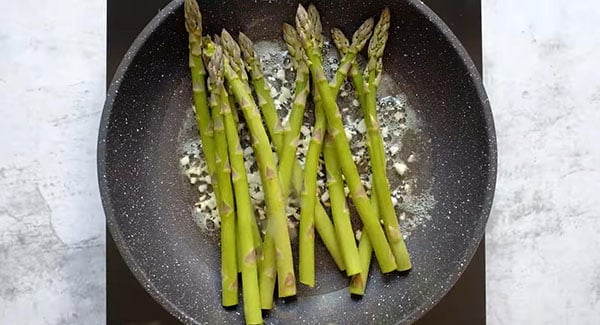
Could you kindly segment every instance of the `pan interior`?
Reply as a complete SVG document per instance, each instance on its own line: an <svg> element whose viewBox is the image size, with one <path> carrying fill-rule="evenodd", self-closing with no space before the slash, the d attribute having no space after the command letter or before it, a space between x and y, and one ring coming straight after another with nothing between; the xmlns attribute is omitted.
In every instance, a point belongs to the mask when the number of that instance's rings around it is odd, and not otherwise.
<svg viewBox="0 0 600 325"><path fill-rule="evenodd" d="M317 289L307 289L300 285L297 301L290 303L280 302L267 319L267 323L326 322L345 323L351 321L382 323L408 322L418 318L440 300L465 268L481 238L491 203L495 174L495 145L490 110L474 68L461 47L431 12L415 1L389 2L392 15L391 32L384 63L386 71L406 95L421 124L421 137L408 145L424 157L415 170L437 202L430 214L431 220L413 231L406 242L413 257L414 269L407 275L382 275L376 271L372 272L366 295L360 302L350 299L346 289L347 284L321 245L317 245ZM195 129L190 126L191 89L187 64L187 35L184 28L181 1L176 1L160 13L137 40L119 69L109 92L104 114L99 143L99 165L100 185L109 227L125 259L137 277L156 298L180 319L190 322L228 323L243 320L241 305L236 311L226 311L220 305L219 249L216 238L199 229L191 216L191 210L197 195L195 189L185 182L178 162L183 144L194 138ZM280 38L279 27L282 22L292 22L296 4L287 1L253 2L224 1L205 3L202 9L207 33L215 33L224 27L234 34L241 30L255 40L275 40ZM377 16L386 4L377 1L343 3L317 2L326 30L334 26L340 27L349 36L365 18Z"/></svg>

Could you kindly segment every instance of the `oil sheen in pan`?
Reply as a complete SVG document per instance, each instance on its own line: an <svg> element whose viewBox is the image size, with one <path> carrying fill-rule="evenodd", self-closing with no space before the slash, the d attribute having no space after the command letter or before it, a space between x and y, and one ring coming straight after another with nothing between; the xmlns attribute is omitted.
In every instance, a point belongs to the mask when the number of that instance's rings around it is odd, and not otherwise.
<svg viewBox="0 0 600 325"><path fill-rule="evenodd" d="M436 201L430 192L432 180L428 159L430 151L430 140L424 131L417 112L410 103L409 96L390 76L384 73L378 92L378 116L381 123L388 163L387 170L392 196L405 238L420 227L425 227ZM178 139L181 149L180 165L185 176L182 181L183 186L192 186L198 190L195 203L190 202L191 214L199 227L209 235L218 235L219 218L209 177L203 157L193 113L191 108ZM256 49L262 61L265 78L272 87L272 96L281 119L286 122L293 97L295 72L283 43L274 41L261 41L256 43ZM345 123L347 136L350 140L354 157L365 186L369 193L371 184L368 151L365 145L366 135L366 126L351 83L347 81L341 89L338 102ZM242 118L240 122L243 146L245 151L251 193L258 217L263 221L265 217L264 202L260 187L260 178L252 152L249 136ZM304 165L304 155L307 151L313 122L312 108L307 108L298 151L299 162ZM337 51L330 41L324 43L324 57L326 72L331 80L340 63ZM288 207L290 233L294 238L300 213L298 202L291 201ZM320 168L318 185L321 199L325 207L329 207L324 168ZM360 236L359 223L356 213L353 213L356 235ZM360 66L364 68L364 58L358 57Z"/></svg>

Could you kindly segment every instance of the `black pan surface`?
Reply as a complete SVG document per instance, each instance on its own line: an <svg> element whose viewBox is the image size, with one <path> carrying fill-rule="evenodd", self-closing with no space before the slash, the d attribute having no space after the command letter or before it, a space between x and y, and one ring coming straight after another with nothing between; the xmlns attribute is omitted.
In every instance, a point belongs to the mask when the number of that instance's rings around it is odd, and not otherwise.
<svg viewBox="0 0 600 325"><path fill-rule="evenodd" d="M317 267L317 289L299 288L298 300L288 303L279 302L266 320L270 324L315 323L409 323L419 318L441 299L457 280L469 262L482 237L492 201L496 174L496 144L491 110L479 76L472 62L456 38L437 16L419 1L377 1L341 2L315 1L326 27L341 26L350 34L365 18L377 16L386 4L391 9L393 26L386 50L385 69L405 91L423 123L423 131L430 141L426 163L432 193L437 201L429 222L412 233L407 242L415 268L407 275L383 276L376 271L372 272L366 295L361 301L352 300L347 293L346 281L323 251ZM101 122L98 147L99 184L109 228L122 255L138 279L153 296L180 320L190 323L240 323L243 319L241 306L232 311L220 307L219 250L215 240L198 229L191 217L194 194L182 177L178 162L182 147L180 134L191 108L191 93L187 63L187 35L184 28L182 1L176 0L161 11L138 37L124 58L110 86ZM280 39L279 27L282 22L292 22L297 3L292 1L224 1L220 2L201 2L207 32L214 33L225 27L234 34L242 30L254 39Z"/></svg>

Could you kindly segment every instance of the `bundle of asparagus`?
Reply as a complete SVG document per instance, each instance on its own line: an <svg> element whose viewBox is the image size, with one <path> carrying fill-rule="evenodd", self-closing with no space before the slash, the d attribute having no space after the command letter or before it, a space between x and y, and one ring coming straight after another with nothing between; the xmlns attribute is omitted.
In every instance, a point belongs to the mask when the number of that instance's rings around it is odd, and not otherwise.
<svg viewBox="0 0 600 325"><path fill-rule="evenodd" d="M225 30L213 37L203 36L201 13L196 0L185 0L185 22L189 37L189 64L191 72L196 121L221 220L222 304L231 307L238 303L238 272L241 272L245 319L248 324L262 324L261 309L272 309L276 280L279 298L296 296L296 281L286 211L287 199L293 196L300 199L299 262L299 282L312 287L315 283L314 241L316 229L338 267L351 277L350 293L364 295L373 250L382 272L410 270L411 265L391 199L385 164L385 153L377 116L376 93L382 71L382 57L389 29L389 10L384 10L377 25L372 18L364 22L349 41L339 29L332 29L332 38L342 56L340 65L332 81L328 81L323 68L323 38L320 17L315 6L298 7L295 27L283 24L283 37L296 72L294 97L287 124L281 121L275 108L270 86L265 79L261 62L250 38L240 32L239 43ZM370 199L363 186L353 158L336 101L339 90L348 77L352 80L368 129L368 145L373 179L372 194ZM247 171L240 139L236 108L241 111L248 129L261 178L268 220L263 239L257 224L249 191ZM304 168L297 159L298 144L311 88L315 119ZM317 175L321 153L324 157L333 223L317 197ZM355 240L344 190L345 181L364 228L358 247ZM368 63L362 76L355 58L370 40Z"/></svg>

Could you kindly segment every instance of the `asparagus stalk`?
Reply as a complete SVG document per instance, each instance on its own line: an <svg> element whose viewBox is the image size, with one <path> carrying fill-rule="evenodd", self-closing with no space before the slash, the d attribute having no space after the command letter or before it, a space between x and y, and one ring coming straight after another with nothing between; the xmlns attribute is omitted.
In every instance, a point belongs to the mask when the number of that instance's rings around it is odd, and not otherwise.
<svg viewBox="0 0 600 325"><path fill-rule="evenodd" d="M383 273L390 272L397 268L391 250L384 233L375 215L373 215L371 205L359 177L358 171L352 159L348 140L345 135L343 122L335 99L325 76L319 51L314 35L314 30L307 13L303 6L299 5L296 17L296 25L304 48L307 54L313 79L321 96L328 125L335 144L337 156L344 176L349 187L351 196L363 223L368 232L380 266Z"/></svg>
<svg viewBox="0 0 600 325"><path fill-rule="evenodd" d="M301 208L299 238L299 262L300 282L313 288L315 281L314 237L314 220L315 208L317 197L316 185L317 181L317 173L319 166L319 159L322 149L323 140L326 128L326 120L320 98L318 92L313 92L313 96L315 104L315 121L311 139L306 157L304 179L304 189L301 196ZM338 247L340 243L338 239Z"/></svg>
<svg viewBox="0 0 600 325"><path fill-rule="evenodd" d="M399 224L391 198L388 179L386 173L386 160L384 146L376 111L377 103L376 93L380 78L382 69L382 58L385 46L387 41L390 22L390 11L386 8L382 13L380 19L375 28L375 31L369 45L369 58L364 78L367 82L365 89L365 119L369 140L369 151L373 176L374 186L376 188L377 200L386 233L399 271L409 270L411 266L410 258L400 229Z"/></svg>
<svg viewBox="0 0 600 325"><path fill-rule="evenodd" d="M288 126L284 133L281 152L279 162L279 174L285 191L289 186L291 178L293 174L293 168L296 161L296 153L298 145L299 137L310 87L309 76L309 71L303 58L303 51L294 28L290 25L284 24L283 29L284 38L296 68L295 95L288 121Z"/></svg>
<svg viewBox="0 0 600 325"><path fill-rule="evenodd" d="M210 94L209 107L210 105L213 124L215 147L216 178L219 185L219 195L221 199L219 203L218 208L221 220L221 251L222 285L222 294L223 306L232 306L237 305L238 301L237 267L236 224L234 205L234 199L231 181L231 171L229 161L225 131L221 113L222 104L221 98L218 93L219 82L216 75L210 74L208 80L208 87ZM207 63L213 55L214 48L205 48L204 53Z"/></svg>
<svg viewBox="0 0 600 325"><path fill-rule="evenodd" d="M279 174L284 195L288 195L290 184L296 193L300 193L302 189L302 169L296 158L297 145L303 118L309 84L308 70L303 59L303 49L299 43L293 44L295 35L290 34L290 30L284 31L284 37L291 53L296 53L295 62L297 69L295 96L290 115L288 128L282 128L271 97L269 87L264 78L259 58L250 39L240 32L240 43L246 66L250 68L251 75L259 100L259 104L279 158ZM316 228L330 253L339 268L343 270L343 262L338 247L333 226L323 207L318 203L316 214ZM272 246L265 245L264 255L269 256ZM266 258L266 262L262 264L268 272L270 259ZM262 278L265 282L270 278L266 276ZM280 129L284 130L283 136L279 133ZM263 96L258 92L262 89ZM295 32L292 26L292 31Z"/></svg>
<svg viewBox="0 0 600 325"><path fill-rule="evenodd" d="M206 90L206 73L202 57L202 46L203 42L202 33L202 17L196 0L185 0L184 4L185 20L185 25L188 32L189 56L189 65L191 72L193 96L196 120L208 169L212 177L215 169L215 157L213 133L211 119Z"/></svg>
<svg viewBox="0 0 600 325"><path fill-rule="evenodd" d="M295 193L300 196L302 191L303 183L303 170L299 163L295 158L295 153L297 149L298 138L302 124L309 86L309 72L303 57L303 50L300 44L297 43L293 45L298 55L297 59L302 58L302 61L297 61L297 73L295 95L288 123L288 127L283 127L284 132L282 137L278 136L276 127L269 130L275 148L279 158L279 166L286 166L280 172L280 178L282 181L282 186L285 196L289 194L290 185ZM344 269L342 257L336 239L333 225L322 205L318 202L315 213L315 224L317 231L337 266L340 270ZM265 116L278 116L272 104L272 100L269 96L260 106L261 110ZM274 126L281 125L281 123L266 123ZM252 71L259 74L260 67ZM261 63L255 54L256 62ZM290 165L291 167L291 177L290 175ZM284 30L284 38L286 37ZM289 180L291 178L291 185Z"/></svg>
<svg viewBox="0 0 600 325"><path fill-rule="evenodd" d="M254 44L252 42L244 33L240 32L239 37L239 43L246 67L250 73L251 81L254 87L258 103L264 118L268 130L274 143L281 143L284 130L281 124L277 111L276 112L274 101L270 94L271 87L266 81L264 77L261 62L254 48Z"/></svg>
<svg viewBox="0 0 600 325"><path fill-rule="evenodd" d="M198 129L203 151L211 181L217 204L219 205L220 200L218 184L215 173L216 167L214 136L212 120L208 103L208 99L206 81L206 72L203 61L202 17L196 0L185 0L184 4L185 24L188 35L189 57L189 66L191 71L192 87L196 122Z"/></svg>
<svg viewBox="0 0 600 325"><path fill-rule="evenodd" d="M358 68L356 60L355 59L352 63L349 73L359 101L360 107L363 108L364 113L365 102L365 95L364 80ZM331 32L333 41L338 50L344 57L349 50L350 46L349 41L341 30L337 28L332 28Z"/></svg>
<svg viewBox="0 0 600 325"><path fill-rule="evenodd" d="M353 276L350 281L349 290L351 294L360 296L364 295L368 278L372 255L372 247L367 232L363 231L359 241L358 250L362 272ZM355 59L350 70L350 74L360 105L364 113L365 101L365 94L363 78L359 71ZM331 32L334 43L342 55L348 51L349 46L349 42L341 30L333 28ZM376 190L373 186L371 190L371 196L370 201L375 212L378 216L379 214L376 195Z"/></svg>
<svg viewBox="0 0 600 325"><path fill-rule="evenodd" d="M341 172L331 136L327 133L324 146L324 155L328 179L328 186L331 204L331 208L337 237L345 263L347 276L350 276L361 273L362 269L358 250L356 244L352 227L348 208L346 204L346 199Z"/></svg>
<svg viewBox="0 0 600 325"><path fill-rule="evenodd" d="M232 115L229 97L224 85L223 68L223 55L221 47L217 46L208 64L208 70L211 77L216 82L216 95L220 100L221 107L220 111L223 121L227 144L226 146L231 164L231 179L234 187L237 219L237 239L241 260L240 268L242 273L242 283L245 319L247 324L262 324L262 315L260 305L260 298L257 271L257 261L256 252L253 241L253 222L254 218L247 176L244 163L243 151L240 145L236 123Z"/></svg>
<svg viewBox="0 0 600 325"><path fill-rule="evenodd" d="M284 297L294 296L296 292L295 279L285 206L281 184L278 175L274 157L267 134L263 126L259 111L250 91L247 81L243 79L244 64L241 59L239 47L230 34L223 30L220 38L223 45L233 57L226 56L224 62L225 76L230 85L243 113L253 140L253 146L262 180L268 217L269 217L267 233L272 235L275 246L279 296ZM265 250L269 247L265 245Z"/></svg>
<svg viewBox="0 0 600 325"><path fill-rule="evenodd" d="M277 273L276 251L274 234L267 229L264 238L264 242L262 246L263 250L259 262L259 284L261 299L261 308L267 310L273 309L273 295ZM252 94L248 83L249 81L246 72L245 65L241 58L240 48L227 31L223 30L222 34L228 40L222 45L226 52L225 59L229 62L233 70L241 80L242 85L248 94ZM230 88L230 92L235 96L235 92L231 80L228 84ZM266 183L261 170L261 176L263 183L263 188ZM272 223L270 216L268 222L268 228L270 228ZM274 136L273 138L274 142L282 138Z"/></svg>
<svg viewBox="0 0 600 325"><path fill-rule="evenodd" d="M308 90L310 81L308 76L309 72L306 63L304 51L301 45L296 30L290 25L284 24L283 28L285 41L289 51L296 66L297 74L295 97L294 101L288 122L289 127L284 133L284 140L282 146L276 147L281 158L289 153L282 153L283 145L287 146L287 150L295 153L300 129L302 125L306 99L304 91L300 91L300 88ZM343 260L335 234L335 231L330 219L320 201L316 200L315 204L314 219L314 225L321 238L337 266L341 270L345 269ZM301 197L303 188L303 171L297 160L293 161L292 180L292 186L295 193ZM285 157L280 161L286 161L286 167L290 157ZM303 81L299 86L299 80Z"/></svg>
<svg viewBox="0 0 600 325"><path fill-rule="evenodd" d="M311 198L314 192L316 196L316 179L318 158L322 149L322 144L323 134L319 134L320 140L315 142L314 137L315 132L320 131L315 122L315 128L307 156L307 160L304 177L304 188L301 213L300 229L300 264L302 267L300 270L300 282L310 285L314 283L314 235L312 238L310 230L313 225L313 221L316 220L313 206L314 202ZM311 4L308 9L308 15L314 34L315 45L317 49L316 54L321 60L321 53L323 44L322 31L322 26L319 14L315 6ZM352 45L356 52L363 48L370 35L373 23L368 20L359 29L356 34L357 41ZM346 253L356 252L356 245L353 241L346 243L340 242L340 237L336 235L338 242L338 247L343 250L346 245ZM322 102L317 90L313 91L316 109L316 117L318 117L318 113L322 114ZM352 268L349 272L353 274L360 271L355 269L358 264L353 262L359 258L357 253L353 256L349 256ZM342 83L342 82L330 84L333 98L336 98ZM343 72L339 69L335 75L347 75L347 70ZM301 42L298 35L295 32L296 37L296 41L301 47ZM343 59L353 61L352 57ZM348 264L344 265L348 272ZM305 52L302 57L306 57ZM309 200L304 198L309 196ZM306 231L302 231L303 226Z"/></svg>
<svg viewBox="0 0 600 325"><path fill-rule="evenodd" d="M299 241L299 250L300 282L313 288L315 281L314 235L314 230L315 208L317 200L317 194L316 185L319 161L319 158L321 154L326 125L326 119L323 110L321 98L317 90L313 88L313 99L315 107L315 120L311 139L306 157L304 173L304 184L301 196L301 207ZM319 14L315 7L311 5L309 8L309 14L313 28L318 31L322 31L322 27ZM319 49L319 55L321 54L323 43L322 36L320 33L316 40L316 45ZM300 43L298 33L289 34L295 36L294 42ZM306 57L305 52L301 56Z"/></svg>

